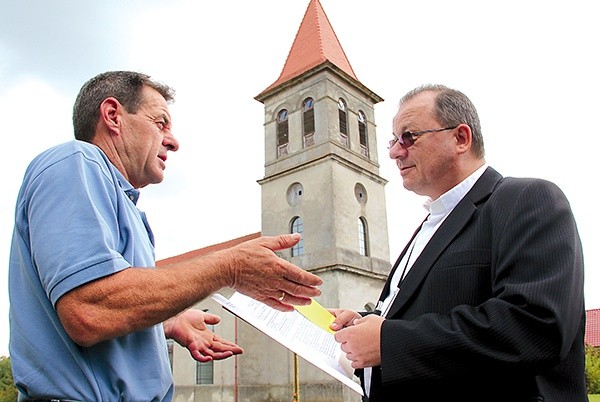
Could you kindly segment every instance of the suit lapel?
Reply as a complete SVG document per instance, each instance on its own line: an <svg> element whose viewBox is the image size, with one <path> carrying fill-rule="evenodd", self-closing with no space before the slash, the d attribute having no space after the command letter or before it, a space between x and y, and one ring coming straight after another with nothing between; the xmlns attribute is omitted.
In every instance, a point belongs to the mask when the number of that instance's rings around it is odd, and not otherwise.
<svg viewBox="0 0 600 402"><path fill-rule="evenodd" d="M421 228L427 218L424 220L415 231L398 258L391 269L381 293L379 299L380 302L384 300L390 292L390 286L391 280L395 272L404 256L407 252L411 244L417 235Z"/></svg>
<svg viewBox="0 0 600 402"><path fill-rule="evenodd" d="M457 205L436 232L418 257L400 285L400 290L387 315L391 317L400 311L403 306L415 295L417 289L426 277L435 262L468 222L476 211L480 202L489 196L502 176L489 166L473 187ZM386 286L389 294L389 277ZM402 255L406 252L407 246Z"/></svg>

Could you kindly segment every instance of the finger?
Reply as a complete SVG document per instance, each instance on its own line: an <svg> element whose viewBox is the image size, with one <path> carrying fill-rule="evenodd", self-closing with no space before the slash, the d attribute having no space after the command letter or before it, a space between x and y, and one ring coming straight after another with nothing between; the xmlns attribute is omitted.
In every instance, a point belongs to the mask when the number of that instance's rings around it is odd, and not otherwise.
<svg viewBox="0 0 600 402"><path fill-rule="evenodd" d="M243 349L236 344L232 342L219 338L219 340L214 342L212 346L211 345L211 350L215 352L231 352L234 354L239 354L243 353Z"/></svg>
<svg viewBox="0 0 600 402"><path fill-rule="evenodd" d="M347 333L348 331L344 329L341 329L334 333L334 337L335 341L341 344L344 344L347 340Z"/></svg>
<svg viewBox="0 0 600 402"><path fill-rule="evenodd" d="M347 352L345 356L350 363L351 367L355 369L361 368L365 368L364 362L360 360L360 358L354 354L350 352Z"/></svg>
<svg viewBox="0 0 600 402"><path fill-rule="evenodd" d="M215 359L220 359L229 357L233 355L238 355L243 353L243 349L237 346L233 348L228 348L224 350L219 350L215 351L213 350L210 355Z"/></svg>
<svg viewBox="0 0 600 402"><path fill-rule="evenodd" d="M284 234L276 236L273 236L262 238L267 241L264 244L266 247L274 251L277 251L293 247L295 245L300 241L301 235L297 233L292 234Z"/></svg>
<svg viewBox="0 0 600 402"><path fill-rule="evenodd" d="M213 356L213 360L223 360L232 356L233 356L233 353L231 352L223 352L221 353L215 353Z"/></svg>
<svg viewBox="0 0 600 402"><path fill-rule="evenodd" d="M205 312L204 315L204 321L206 324L210 324L213 325L218 324L221 320L221 318L217 315L210 313Z"/></svg>
<svg viewBox="0 0 600 402"><path fill-rule="evenodd" d="M198 350L192 350L191 349L190 354L195 360L202 362L208 362L213 360L212 357L208 356L206 356L203 354Z"/></svg>
<svg viewBox="0 0 600 402"><path fill-rule="evenodd" d="M313 299L309 297L298 296L282 291L279 297L275 298L270 298L269 302L265 303L276 309L283 311L290 311L297 305L306 306L311 304Z"/></svg>
<svg viewBox="0 0 600 402"><path fill-rule="evenodd" d="M323 281L320 277L302 269L284 260L286 264L285 263L284 267L286 271L283 276L283 278L295 286L300 285L301 288L309 288L313 290L317 288L314 287L322 285Z"/></svg>
<svg viewBox="0 0 600 402"><path fill-rule="evenodd" d="M321 291L317 286L322 285L322 279L315 275L301 269L292 264L288 264L288 265L277 282L278 287L275 288L294 296L306 298L316 297L321 295Z"/></svg>
<svg viewBox="0 0 600 402"><path fill-rule="evenodd" d="M285 292L281 292L281 296L277 297L277 301L283 304L292 305L302 305L300 306L308 305L312 303L312 299L310 297L296 296L292 294Z"/></svg>
<svg viewBox="0 0 600 402"><path fill-rule="evenodd" d="M298 284L309 286L318 286L322 284L321 278L298 267L282 259L279 259L286 263L284 267L288 272L284 277L289 280ZM274 252L292 247L301 239L301 235L297 233L292 234L286 234L262 238L266 241L262 244Z"/></svg>
<svg viewBox="0 0 600 402"><path fill-rule="evenodd" d="M217 352L211 351L207 351L207 353L203 354L198 351L193 351L196 353L192 353L192 357L197 360L203 362L207 362L215 360L222 360L230 357L234 354L230 351Z"/></svg>
<svg viewBox="0 0 600 402"><path fill-rule="evenodd" d="M214 360L219 360L224 359L230 357L234 354L233 351L227 348L218 347L215 343L210 348L206 350L203 354L210 357Z"/></svg>
<svg viewBox="0 0 600 402"><path fill-rule="evenodd" d="M267 298L265 299L259 300L268 306L283 312L289 312L294 310L294 307L291 305L280 301L276 298Z"/></svg>
<svg viewBox="0 0 600 402"><path fill-rule="evenodd" d="M193 358L199 361L205 362L207 361L224 359L230 357L235 354L239 354L243 351L237 345L234 347L224 345L220 342L217 341L207 346L203 345L199 345L199 347L195 348L190 345L190 351Z"/></svg>
<svg viewBox="0 0 600 402"><path fill-rule="evenodd" d="M301 286L295 283L289 282L283 282L280 287L281 291L277 291L276 298L280 298L282 292L286 292L286 300L290 295L294 300L299 298L299 303L293 303L295 304L304 303L300 301L300 300L305 301L310 299L321 295L320 289L314 287L306 286Z"/></svg>
<svg viewBox="0 0 600 402"><path fill-rule="evenodd" d="M359 314L351 310L337 310L336 313L336 317L334 321L330 326L333 330L339 330L346 327L353 325L355 321Z"/></svg>
<svg viewBox="0 0 600 402"><path fill-rule="evenodd" d="M349 352L349 347L347 346L347 342L342 342L340 345L340 349L345 353L349 360L353 360L350 357L351 354Z"/></svg>
<svg viewBox="0 0 600 402"><path fill-rule="evenodd" d="M344 323L340 321L337 319L332 322L329 327L333 330L335 331L339 331L340 329L344 328Z"/></svg>

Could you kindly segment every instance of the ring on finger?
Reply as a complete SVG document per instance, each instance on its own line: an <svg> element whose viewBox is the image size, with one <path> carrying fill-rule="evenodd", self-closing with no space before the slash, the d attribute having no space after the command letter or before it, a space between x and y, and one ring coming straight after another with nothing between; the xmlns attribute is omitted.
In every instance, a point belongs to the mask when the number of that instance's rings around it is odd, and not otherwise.
<svg viewBox="0 0 600 402"><path fill-rule="evenodd" d="M283 301L284 297L285 299L286 293L282 291L282 292L281 296L277 299L280 301Z"/></svg>

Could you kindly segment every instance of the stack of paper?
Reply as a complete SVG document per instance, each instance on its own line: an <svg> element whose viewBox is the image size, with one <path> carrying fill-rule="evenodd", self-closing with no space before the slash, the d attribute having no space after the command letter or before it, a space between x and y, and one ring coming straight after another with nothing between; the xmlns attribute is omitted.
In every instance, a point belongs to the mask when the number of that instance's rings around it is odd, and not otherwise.
<svg viewBox="0 0 600 402"><path fill-rule="evenodd" d="M335 341L333 332L329 327L335 317L315 300L308 306L297 306L293 312L281 312L236 291L229 299L220 294L215 294L211 297L229 311L298 355L318 368L329 374L363 396L363 391L353 374L354 370L341 349L340 344Z"/></svg>

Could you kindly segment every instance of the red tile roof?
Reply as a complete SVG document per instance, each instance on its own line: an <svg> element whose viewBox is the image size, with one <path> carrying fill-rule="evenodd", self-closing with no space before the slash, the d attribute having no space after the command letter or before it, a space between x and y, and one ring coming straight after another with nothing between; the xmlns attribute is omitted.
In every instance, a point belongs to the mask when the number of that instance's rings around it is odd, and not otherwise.
<svg viewBox="0 0 600 402"><path fill-rule="evenodd" d="M322 7L318 0L311 0L302 21L282 71L278 79L260 94L264 93L306 72L315 67L327 62L332 63L353 79L358 80Z"/></svg>
<svg viewBox="0 0 600 402"><path fill-rule="evenodd" d="M600 346L600 309L592 309L586 311L586 324L585 343L589 345L596 346Z"/></svg>
<svg viewBox="0 0 600 402"><path fill-rule="evenodd" d="M213 252L229 248L246 241L257 238L261 236L261 232L251 234L247 235L220 243L209 246L182 254L161 260L157 261L156 264L158 266L163 266L171 264L180 262L188 258L193 257L204 255Z"/></svg>

